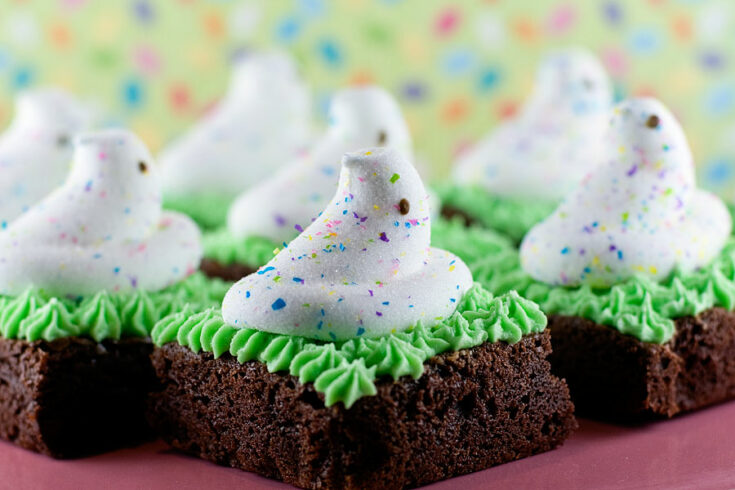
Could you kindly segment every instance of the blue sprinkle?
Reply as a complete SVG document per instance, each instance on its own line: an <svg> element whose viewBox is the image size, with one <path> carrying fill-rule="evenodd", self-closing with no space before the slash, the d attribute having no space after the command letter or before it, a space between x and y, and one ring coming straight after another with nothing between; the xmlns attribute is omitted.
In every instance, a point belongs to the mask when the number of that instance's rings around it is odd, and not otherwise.
<svg viewBox="0 0 735 490"><path fill-rule="evenodd" d="M356 335L359 336L363 335L365 333L365 329L363 327L359 327L357 331Z"/></svg>
<svg viewBox="0 0 735 490"><path fill-rule="evenodd" d="M2 229L6 229L7 227L7 221L2 221L2 223L0 225L2 228Z"/></svg>
<svg viewBox="0 0 735 490"><path fill-rule="evenodd" d="M323 317L325 316L325 312L324 309L320 309L321 316Z"/></svg>
<svg viewBox="0 0 735 490"><path fill-rule="evenodd" d="M285 307L286 303L282 298L278 298L271 306L273 310L279 310Z"/></svg>
<svg viewBox="0 0 735 490"><path fill-rule="evenodd" d="M386 301L381 304L385 305L389 305L390 304L389 301Z"/></svg>
<svg viewBox="0 0 735 490"><path fill-rule="evenodd" d="M341 243L340 242L339 247L340 251L344 251L345 250L345 246Z"/></svg>
<svg viewBox="0 0 735 490"><path fill-rule="evenodd" d="M113 270L113 271L115 275L119 274L120 270L120 267L115 267Z"/></svg>
<svg viewBox="0 0 735 490"><path fill-rule="evenodd" d="M457 302L456 301L456 299L454 298L450 298L450 301L453 303Z"/></svg>
<svg viewBox="0 0 735 490"><path fill-rule="evenodd" d="M620 250L618 250L617 255L619 260L623 260L623 252Z"/></svg>
<svg viewBox="0 0 735 490"><path fill-rule="evenodd" d="M333 332L329 332L330 337L334 340L336 340L336 336Z"/></svg>
<svg viewBox="0 0 735 490"><path fill-rule="evenodd" d="M250 298L251 294L250 291L246 291L246 298Z"/></svg>
<svg viewBox="0 0 735 490"><path fill-rule="evenodd" d="M258 271L257 274L261 275L265 274L265 273L275 269L276 268L272 266L268 266Z"/></svg>
<svg viewBox="0 0 735 490"><path fill-rule="evenodd" d="M302 278L297 277L293 277L293 282L302 283L303 285L304 281Z"/></svg>
<svg viewBox="0 0 735 490"><path fill-rule="evenodd" d="M568 254L569 252L569 247L565 247L561 250L561 254Z"/></svg>
<svg viewBox="0 0 735 490"><path fill-rule="evenodd" d="M317 329L322 329L323 325L323 321L320 320L317 325Z"/></svg>
<svg viewBox="0 0 735 490"><path fill-rule="evenodd" d="M342 64L343 58L342 52L337 44L330 40L322 40L318 45L317 49L323 60L329 65L333 67L336 67Z"/></svg>

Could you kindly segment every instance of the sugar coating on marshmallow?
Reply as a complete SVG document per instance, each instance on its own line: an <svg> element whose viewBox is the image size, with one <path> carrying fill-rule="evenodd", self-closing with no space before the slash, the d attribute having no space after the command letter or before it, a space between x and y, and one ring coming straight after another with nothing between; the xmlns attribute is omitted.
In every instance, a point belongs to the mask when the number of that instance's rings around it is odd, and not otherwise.
<svg viewBox="0 0 735 490"><path fill-rule="evenodd" d="M636 274L662 280L676 267L687 272L706 265L720 252L731 231L731 217L725 205L714 195L696 188L693 160L684 132L675 118L661 102L651 98L632 98L613 108L607 133L597 152L596 165L550 217L530 230L521 244L521 260L523 268L536 279L554 285L574 285L611 286Z"/></svg>
<svg viewBox="0 0 735 490"><path fill-rule="evenodd" d="M234 198L238 193L269 176L278 168L291 161L306 147L309 138L310 98L306 85L300 78L293 62L285 53L275 52L252 53L235 66L227 94L202 120L161 152L160 160L164 194L174 196L206 194L217 194Z"/></svg>
<svg viewBox="0 0 735 490"><path fill-rule="evenodd" d="M582 49L568 49L547 55L538 70L533 93L514 118L502 123L483 140L460 157L453 171L454 180L463 185L481 186L493 194L506 197L542 199L554 201L562 199L577 183L590 168L590 163L596 159L598 142L604 133L613 99L611 85L604 68L592 54Z"/></svg>
<svg viewBox="0 0 735 490"><path fill-rule="evenodd" d="M17 99L14 120L0 138L0 228L7 224L64 182L70 166L73 148L72 142L75 134L88 128L94 118L91 109L64 91L54 88L43 88L22 93Z"/></svg>
<svg viewBox="0 0 735 490"><path fill-rule="evenodd" d="M463 295L472 285L471 272L459 258L446 251L430 247L431 220L428 208L417 204L428 197L417 171L400 152L391 148L375 148L345 155L337 192L316 221L264 266L235 284L225 296L222 309L224 321L236 327L249 327L270 332L327 340L341 340L363 336L373 337L407 329L420 320L429 325L452 314Z"/></svg>
<svg viewBox="0 0 735 490"><path fill-rule="evenodd" d="M190 219L177 213L162 212L160 185L157 169L147 148L134 134L123 130L107 130L80 134L74 142L73 166L66 182L0 232L0 294L16 295L32 285L56 294L74 296L92 294L100 290L125 291L134 289L157 290L176 282L196 270L202 255L199 230Z"/></svg>
<svg viewBox="0 0 735 490"><path fill-rule="evenodd" d="M387 146L395 148L411 158L411 140L409 131L396 100L383 89L372 86L343 89L335 95L330 107L328 129L308 154L287 166L271 178L243 193L231 206L228 216L228 229L234 236L242 237L255 235L271 239L278 243L290 240L310 224L325 207L337 188L340 171L340 161L344 153L375 146Z"/></svg>

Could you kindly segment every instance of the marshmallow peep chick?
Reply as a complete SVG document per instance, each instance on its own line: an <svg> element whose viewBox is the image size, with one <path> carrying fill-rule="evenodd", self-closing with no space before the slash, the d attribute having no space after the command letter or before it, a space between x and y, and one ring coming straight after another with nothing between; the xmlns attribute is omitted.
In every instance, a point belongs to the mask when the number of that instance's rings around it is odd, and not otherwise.
<svg viewBox="0 0 735 490"><path fill-rule="evenodd" d="M189 218L177 213L162 212L160 186L156 169L151 156L144 144L132 133L122 130L107 130L79 135L76 140L72 169L66 182L0 232L0 294L14 295L33 285L53 294L75 296L93 294L100 290L127 291L135 289L156 290L170 285L196 270L201 257L200 232Z"/></svg>
<svg viewBox="0 0 735 490"><path fill-rule="evenodd" d="M399 151L389 148L375 148L345 155L337 193L317 220L261 269L237 282L226 294L223 304L223 317L227 323L236 327L250 327L265 331L326 340L341 340L363 336L374 337L408 329L420 320L430 324L453 313L459 301L472 284L471 273L461 259L446 251L430 247L431 218L427 210L421 210L413 204L426 198L427 193L415 169Z"/></svg>
<svg viewBox="0 0 735 490"><path fill-rule="evenodd" d="M164 194L172 196L211 194L233 198L245 189L271 175L275 169L290 161L305 149L308 141L311 111L310 98L306 85L302 82L292 61L285 53L265 52L251 54L236 65L227 94L207 116L179 139L163 150L160 156Z"/></svg>
<svg viewBox="0 0 735 490"><path fill-rule="evenodd" d="M675 118L663 104L653 98L632 98L614 108L607 135L599 149L598 165L563 202L552 215L529 231L521 245L521 265L533 278L555 285L573 285L611 286L635 275L647 276L654 279L664 279L676 266L685 272L707 265L721 250L731 231L730 215L724 204L712 194L696 189L692 157L684 132Z"/></svg>
<svg viewBox="0 0 735 490"><path fill-rule="evenodd" d="M389 146L400 151L408 158L412 158L412 147L410 133L396 101L390 94L378 87L366 86L344 89L336 94L331 104L329 116L329 127L324 135L307 156L294 162L266 181L241 195L231 207L228 216L228 229L235 237L258 236L269 238L277 243L289 241L310 224L324 208L337 189L340 170L340 161L344 153L374 146ZM417 208L429 208L428 200L411 203Z"/></svg>
<svg viewBox="0 0 735 490"><path fill-rule="evenodd" d="M73 149L72 142L75 134L88 128L94 118L91 109L62 90L53 88L43 88L22 93L17 99L15 116L10 126L0 137L0 222L3 227L63 183L69 171Z"/></svg>
<svg viewBox="0 0 735 490"><path fill-rule="evenodd" d="M460 157L454 169L454 180L460 184L479 186L496 195L513 198L528 198L560 201L583 177L596 157L598 142L602 137L607 126L607 117L613 101L611 86L604 68L592 54L583 49L568 49L551 54L544 59L538 72L533 93L516 117L500 125L485 139Z"/></svg>

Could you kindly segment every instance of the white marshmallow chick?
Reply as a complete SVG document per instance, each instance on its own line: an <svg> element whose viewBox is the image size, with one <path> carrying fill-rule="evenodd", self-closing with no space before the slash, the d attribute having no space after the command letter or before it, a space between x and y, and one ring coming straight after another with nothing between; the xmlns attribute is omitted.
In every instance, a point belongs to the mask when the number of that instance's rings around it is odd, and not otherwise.
<svg viewBox="0 0 735 490"><path fill-rule="evenodd" d="M544 59L537 74L534 91L517 116L493 130L488 137L460 157L453 171L454 180L463 185L479 186L496 195L513 198L528 198L558 201L571 191L596 160L598 144L607 126L607 117L613 101L611 85L605 70L595 56L584 49L568 49L550 54Z"/></svg>
<svg viewBox="0 0 735 490"><path fill-rule="evenodd" d="M295 66L287 54L276 52L253 53L236 65L227 94L211 112L201 121L162 151L159 158L165 195L177 196L215 194L233 198L245 189L271 175L277 168L290 161L305 149L308 141L311 112L310 97L306 86L299 77Z"/></svg>
<svg viewBox="0 0 735 490"><path fill-rule="evenodd" d="M43 88L22 93L17 99L14 121L0 137L0 222L3 227L64 182L70 166L73 148L72 143L75 134L88 128L93 121L93 113L91 109L62 90L54 88Z"/></svg>
<svg viewBox="0 0 735 490"><path fill-rule="evenodd" d="M262 268L233 285L224 298L222 310L224 321L236 327L250 327L265 331L326 340L342 340L361 336L374 337L409 328L420 320L430 324L453 313L459 301L472 284L472 276L466 265L454 255L446 251L430 247L431 218L428 212L412 205L426 198L427 193L415 169L399 151L391 148L375 148L344 156L338 191L319 218Z"/></svg>
<svg viewBox="0 0 735 490"><path fill-rule="evenodd" d="M573 285L611 286L635 275L647 276L654 279L664 279L676 267L687 272L706 265L720 252L731 232L731 217L726 207L715 195L696 189L693 160L684 132L675 118L663 104L653 98L635 98L624 101L614 109L607 134L598 150L597 166L562 203L552 215L529 231L521 245L521 265L533 278L555 285Z"/></svg>
<svg viewBox="0 0 735 490"><path fill-rule="evenodd" d="M18 294L30 286L42 288L53 294L77 296L93 294L100 290L125 291L135 289L158 290L182 279L196 270L202 255L199 230L188 217L172 212L162 212L159 176L150 154L142 142L132 133L122 130L107 130L79 135L75 142L74 164L66 182L0 232L0 294Z"/></svg>
<svg viewBox="0 0 735 490"><path fill-rule="evenodd" d="M310 224L324 208L337 189L340 170L340 161L344 153L374 146L391 146L412 159L412 145L409 129L394 98L383 89L373 86L364 86L341 90L335 96L330 106L329 126L325 134L305 157L294 162L263 183L243 193L231 206L228 216L228 229L235 237L259 236L271 239L278 243L289 241ZM428 200L411 203L417 207L429 208Z"/></svg>

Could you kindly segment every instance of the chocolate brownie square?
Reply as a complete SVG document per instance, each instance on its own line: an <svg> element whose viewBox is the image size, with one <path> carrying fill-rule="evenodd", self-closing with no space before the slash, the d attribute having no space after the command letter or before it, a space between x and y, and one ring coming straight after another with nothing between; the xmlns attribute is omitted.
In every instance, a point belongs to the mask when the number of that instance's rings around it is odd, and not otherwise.
<svg viewBox="0 0 735 490"><path fill-rule="evenodd" d="M73 458L142 442L153 435L144 417L147 393L154 388L155 376L150 360L152 346L147 340L132 338L118 341L108 340L98 343L90 339L70 337L49 342L0 339L0 437L24 448L56 458Z"/></svg>
<svg viewBox="0 0 735 490"><path fill-rule="evenodd" d="M550 351L550 335L546 332L526 336L515 344L497 342L435 356L426 362L423 375L415 380L405 375L398 382L385 378L377 380L377 395L360 398L349 410L340 403L326 408L323 394L316 391L312 383L301 384L297 377L281 373L269 373L265 364L255 361L240 363L227 353L215 360L211 353L196 353L174 342L155 349L152 358L162 389L150 397L149 419L153 427L173 447L216 463L250 471L304 488L398 488L413 487L476 471L552 449L561 444L577 426L566 383L552 374L546 359Z"/></svg>
<svg viewBox="0 0 735 490"><path fill-rule="evenodd" d="M592 417L615 420L642 420L654 418L665 418L727 400L735 397L735 312L716 307L707 310L696 316L683 317L675 320L675 333L672 339L662 345L644 342L613 329L579 317L550 315L548 327L552 335L553 352L550 356L553 372L558 376L566 379L579 414Z"/></svg>

